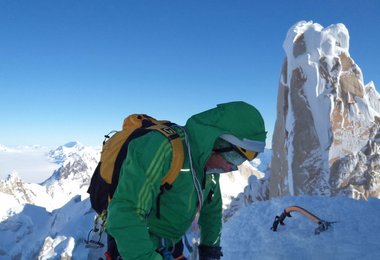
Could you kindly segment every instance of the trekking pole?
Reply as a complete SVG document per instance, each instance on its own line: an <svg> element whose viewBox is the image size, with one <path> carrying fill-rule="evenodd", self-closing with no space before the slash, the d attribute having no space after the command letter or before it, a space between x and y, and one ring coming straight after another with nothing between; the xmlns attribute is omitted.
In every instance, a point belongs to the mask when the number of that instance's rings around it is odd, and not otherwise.
<svg viewBox="0 0 380 260"><path fill-rule="evenodd" d="M292 217L289 212L294 212L294 211L302 214L318 224L318 226L315 230L315 234L317 235L331 227L333 223L336 223L336 221L330 222L331 221L326 221L321 219L315 215L303 208L298 206L291 206L287 208L286 208L280 216L276 216L272 226L271 229L273 232L277 231L278 225L285 225L284 221L286 217Z"/></svg>

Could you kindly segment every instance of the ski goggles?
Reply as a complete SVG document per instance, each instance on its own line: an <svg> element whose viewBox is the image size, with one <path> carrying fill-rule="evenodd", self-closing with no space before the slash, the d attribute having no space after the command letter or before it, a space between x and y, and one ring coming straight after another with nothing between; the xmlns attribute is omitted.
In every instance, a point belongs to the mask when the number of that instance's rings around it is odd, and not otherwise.
<svg viewBox="0 0 380 260"><path fill-rule="evenodd" d="M239 165L243 163L246 160L250 160L250 161L257 157L258 153L254 151L247 150L245 149L232 144L220 138L215 142L215 144L213 150L215 152L219 154L225 159L229 162L235 165Z"/></svg>

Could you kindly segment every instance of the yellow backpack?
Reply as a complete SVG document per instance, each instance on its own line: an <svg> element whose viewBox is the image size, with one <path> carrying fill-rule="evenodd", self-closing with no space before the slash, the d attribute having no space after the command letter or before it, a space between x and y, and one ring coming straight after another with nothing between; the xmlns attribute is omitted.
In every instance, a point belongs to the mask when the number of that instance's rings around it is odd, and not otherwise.
<svg viewBox="0 0 380 260"><path fill-rule="evenodd" d="M92 177L88 191L92 207L99 215L107 209L109 200L111 199L116 189L122 164L127 154L130 141L143 135L151 131L157 131L164 135L170 142L172 146L172 159L170 168L168 172L161 182L161 192L164 188L169 189L181 170L184 159L184 154L182 141L177 132L172 128L175 124L168 121L161 120L157 120L145 114L134 114L125 118L122 131L113 131L105 137L103 144L100 161L97 166ZM112 137L109 136L113 133Z"/></svg>

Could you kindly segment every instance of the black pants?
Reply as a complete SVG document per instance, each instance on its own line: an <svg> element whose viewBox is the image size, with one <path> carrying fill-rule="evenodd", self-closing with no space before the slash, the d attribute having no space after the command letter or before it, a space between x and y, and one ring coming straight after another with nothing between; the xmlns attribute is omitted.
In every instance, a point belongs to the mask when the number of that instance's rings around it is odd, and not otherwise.
<svg viewBox="0 0 380 260"><path fill-rule="evenodd" d="M116 260L121 259L121 257L118 251L115 239L112 236L108 235L107 236L107 252L108 254L111 258L111 260ZM107 260L109 260L108 258Z"/></svg>
<svg viewBox="0 0 380 260"><path fill-rule="evenodd" d="M184 247L182 240L182 238L176 245L175 243L174 251L172 253L173 258L175 259L183 255ZM172 249L173 248L169 248L170 252ZM180 258L183 259L187 259L185 258Z"/></svg>

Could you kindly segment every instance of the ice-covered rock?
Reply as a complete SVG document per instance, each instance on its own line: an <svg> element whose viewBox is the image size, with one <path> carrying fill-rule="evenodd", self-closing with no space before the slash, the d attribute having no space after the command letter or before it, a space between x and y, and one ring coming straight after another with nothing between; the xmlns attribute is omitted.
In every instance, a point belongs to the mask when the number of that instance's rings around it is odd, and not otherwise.
<svg viewBox="0 0 380 260"><path fill-rule="evenodd" d="M380 97L372 81L364 86L362 71L350 56L349 51L349 34L347 28L342 24L337 24L324 28L317 23L301 21L293 26L288 32L283 45L286 54L286 58L282 67L279 85L277 107L277 116L272 144L273 153L271 168L270 197L292 195L309 194L318 195L332 195L343 194L355 198L380 197L380 177L377 164L379 156L378 139L380 123Z"/></svg>

